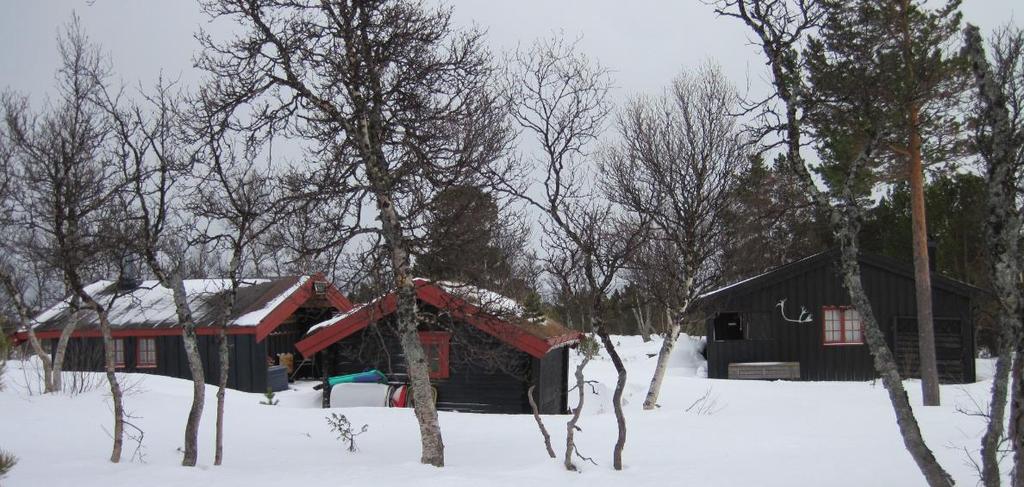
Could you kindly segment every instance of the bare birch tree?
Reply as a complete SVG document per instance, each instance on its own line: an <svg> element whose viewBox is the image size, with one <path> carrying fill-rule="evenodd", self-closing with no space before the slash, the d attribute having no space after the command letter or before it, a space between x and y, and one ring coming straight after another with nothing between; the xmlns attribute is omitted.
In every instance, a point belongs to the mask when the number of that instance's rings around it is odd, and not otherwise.
<svg viewBox="0 0 1024 487"><path fill-rule="evenodd" d="M18 180L11 146L5 135L5 131L0 126L0 233L6 236L0 243L0 288L6 297L6 302L12 307L17 320L16 329L25 329L32 352L39 358L43 371L42 393L54 393L53 365L49 351L45 350L35 333L32 321L33 309L29 296L36 296L35 302L40 302L50 296L42 286L33 287L31 273L44 279L36 279L36 284L44 281L46 276L40 276L44 264L29 261L23 258L25 254L23 247L28 233L21 224L17 209L20 194ZM8 105L5 100L0 106Z"/></svg>
<svg viewBox="0 0 1024 487"><path fill-rule="evenodd" d="M86 280L96 268L118 251L114 227L108 223L118 220L113 199L122 187L121 180L109 160L110 121L97 102L109 71L104 58L82 29L74 16L57 38L61 64L56 77L58 93L56 99L48 102L40 115L31 115L26 102L10 104L6 107L7 133L23 175L20 207L15 211L24 216L26 225L37 233L33 259L47 262L61 273L71 295L70 306L75 314L84 308L96 314L103 342L105 375L109 384L113 406L113 443L110 461L120 462L123 434L123 397L115 372L114 347L107 311L110 302L98 300L86 290ZM63 354L73 330L73 324L62 332L54 364L54 388L59 389Z"/></svg>
<svg viewBox="0 0 1024 487"><path fill-rule="evenodd" d="M999 306L998 320L1000 337L989 407L987 428L981 443L981 479L986 487L1001 486L1000 447L1004 438L1008 384L1012 372L1013 383L1009 441L1013 451L1012 486L1024 486L1024 413L1021 402L1024 397L1020 363L1022 359L1021 330L1021 267L1020 248L1022 213L1018 188L1024 163L1024 31L1006 27L992 39L993 54L991 64L978 28L968 24L964 31L965 43L964 51L970 63L975 82L978 107L978 129L975 137L977 149L985 162L987 183L988 213L986 224L986 239L989 251L991 280Z"/></svg>
<svg viewBox="0 0 1024 487"><path fill-rule="evenodd" d="M398 326L409 375L422 446L421 462L437 466L444 465L444 448L429 379L426 356L417 334L417 305L411 271L411 238L421 223L427 204L438 190L460 184L472 185L495 171L494 163L502 156L509 139L498 101L491 93L491 65L479 32L458 30L452 25L450 9L431 9L411 1L272 0L208 0L203 7L214 18L234 21L241 27L235 37L222 42L200 33L204 51L197 63L218 80L217 109L227 111L249 106L249 116L235 127L249 133L251 142L285 133L310 143L309 156L321 164L311 175L338 200L347 220L362 211L363 203L375 205L379 224L372 232L381 237L389 259L388 264L398 296Z"/></svg>
<svg viewBox="0 0 1024 487"><path fill-rule="evenodd" d="M829 137L844 137L841 152L818 151L822 159L835 165L826 190L818 186L802 153L806 102L808 98L804 60L800 52L809 31L821 25L824 13L815 0L722 0L715 2L716 13L741 21L749 28L766 59L772 84L771 96L756 106L762 116L762 135L777 135L779 145L784 162L797 175L803 190L812 197L818 207L828 213L833 233L840 246L840 266L845 286L862 320L865 341L874 359L874 365L887 391L906 448L929 484L934 487L953 485L953 480L938 462L924 441L890 349L875 317L861 280L859 260L858 233L864 210L864 183L868 181L881 137L877 121L868 113L857 112L856 108L873 108L842 106L841 101L818 106L823 111L819 120L826 121L825 111L842 118Z"/></svg>
<svg viewBox="0 0 1024 487"><path fill-rule="evenodd" d="M193 399L186 422L182 466L195 466L198 460L198 432L205 402L205 374L199 350L195 321L184 283L188 273L189 250L194 244L194 222L180 202L188 194L192 167L187 145L182 135L181 97L174 92L174 86L161 80L150 94L140 93L141 102L128 99L123 92L104 91L103 103L113 121L116 154L124 179L130 183L130 189L119 199L126 217L127 242L133 254L139 256L160 284L171 291L178 323L182 328L184 347L193 384Z"/></svg>
<svg viewBox="0 0 1024 487"><path fill-rule="evenodd" d="M652 267L649 275L658 275L659 285L647 284L662 304L671 310L673 320L666 332L644 405L645 410L655 408L669 359L693 299L714 281L716 266L724 246L724 221L738 177L749 156L749 148L735 114L739 111L739 97L716 65L707 64L693 72L680 75L663 97L639 97L630 101L618 117L619 145L606 151L602 160L603 182L612 198L631 211L649 218L654 225L652 248L640 260Z"/></svg>
<svg viewBox="0 0 1024 487"><path fill-rule="evenodd" d="M201 95L192 112L192 135L200 146L196 159L200 180L189 205L192 213L205 221L207 230L202 238L226 252L228 260L226 277L230 283L219 303L221 312L217 322L218 336L218 382L214 465L222 465L223 459L225 396L230 368L230 351L227 330L242 279L241 272L265 234L277 224L279 216L286 214L273 167L262 167L252 158L238 151L235 144L226 139L230 120L219 118L210 105Z"/></svg>
<svg viewBox="0 0 1024 487"><path fill-rule="evenodd" d="M570 284L566 292L582 294L585 298L591 329L599 336L617 371L617 383L613 399L618 428L618 436L613 452L615 469L621 469L626 427L621 401L626 378L626 370L602 321L602 311L607 295L616 278L645 237L647 225L645 220L632 219L595 190L595 181L587 179L588 147L599 135L610 107L606 97L611 84L608 71L576 51L575 45L557 37L537 41L530 50L516 52L513 66L507 74L506 87L514 118L529 137L539 143L541 155L533 160L534 170L544 175L541 190L544 197L533 197L526 189L508 185L508 189L534 209L545 214L544 231L549 273L575 275L578 279L562 276L559 281ZM566 451L566 467L572 471L571 454Z"/></svg>

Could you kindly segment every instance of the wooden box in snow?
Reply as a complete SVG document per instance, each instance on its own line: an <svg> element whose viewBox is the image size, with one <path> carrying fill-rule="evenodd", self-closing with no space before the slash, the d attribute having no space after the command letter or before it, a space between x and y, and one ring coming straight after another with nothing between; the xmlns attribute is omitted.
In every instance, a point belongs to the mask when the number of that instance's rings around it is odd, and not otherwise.
<svg viewBox="0 0 1024 487"><path fill-rule="evenodd" d="M728 366L728 379L785 379L800 380L800 366L799 362L749 362L747 363L730 363Z"/></svg>

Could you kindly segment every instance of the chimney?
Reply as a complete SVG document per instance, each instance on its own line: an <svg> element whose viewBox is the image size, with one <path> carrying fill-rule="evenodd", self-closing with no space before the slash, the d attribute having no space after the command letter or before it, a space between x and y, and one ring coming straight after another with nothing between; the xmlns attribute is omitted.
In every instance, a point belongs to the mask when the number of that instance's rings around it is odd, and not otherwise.
<svg viewBox="0 0 1024 487"><path fill-rule="evenodd" d="M118 289L125 291L135 289L141 284L141 280L136 259L129 255L127 255L122 258L120 273L117 283Z"/></svg>
<svg viewBox="0 0 1024 487"><path fill-rule="evenodd" d="M928 257L929 269L932 273L937 271L936 263L937 253L938 252L937 245L937 241L930 233L927 238Z"/></svg>

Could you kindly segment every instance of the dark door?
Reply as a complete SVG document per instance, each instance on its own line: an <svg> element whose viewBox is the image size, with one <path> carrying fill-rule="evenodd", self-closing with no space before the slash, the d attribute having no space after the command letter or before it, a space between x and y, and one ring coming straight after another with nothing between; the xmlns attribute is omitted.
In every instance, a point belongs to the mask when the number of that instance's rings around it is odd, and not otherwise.
<svg viewBox="0 0 1024 487"><path fill-rule="evenodd" d="M947 383L964 383L962 327L960 319L950 318L934 318L935 332L936 356L940 382ZM916 318L897 318L895 324L894 352L897 363L898 369L902 377L920 378L919 343Z"/></svg>

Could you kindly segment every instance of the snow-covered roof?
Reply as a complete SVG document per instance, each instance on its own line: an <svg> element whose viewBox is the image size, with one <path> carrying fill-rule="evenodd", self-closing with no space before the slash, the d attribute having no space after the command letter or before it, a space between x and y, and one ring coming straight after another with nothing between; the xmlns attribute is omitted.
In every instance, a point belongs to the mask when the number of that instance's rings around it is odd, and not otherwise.
<svg viewBox="0 0 1024 487"><path fill-rule="evenodd" d="M85 289L86 293L108 308L108 314L112 327L137 329L174 327L179 324L172 291L155 280L145 280L132 287L122 286L113 281L102 280L88 285ZM234 319L227 325L234 327L255 327L282 303L308 282L311 276L290 276L270 279L260 278L241 280L231 315ZM231 284L229 279L188 279L183 282L196 326L212 326L219 320L225 295ZM72 314L71 300L68 298L39 314L34 320L34 330L41 331L62 329L67 320L79 319L78 329L87 329L98 325L98 319L95 313L85 310Z"/></svg>
<svg viewBox="0 0 1024 487"><path fill-rule="evenodd" d="M451 281L434 281L415 277L414 282L418 299L421 303L445 310L457 318L465 321L535 356L542 356L553 349L577 343L581 333L569 329L554 320L529 318L524 307L510 297L478 287ZM308 356L346 337L369 324L397 311L397 295L392 292L314 325L296 346L304 355Z"/></svg>

